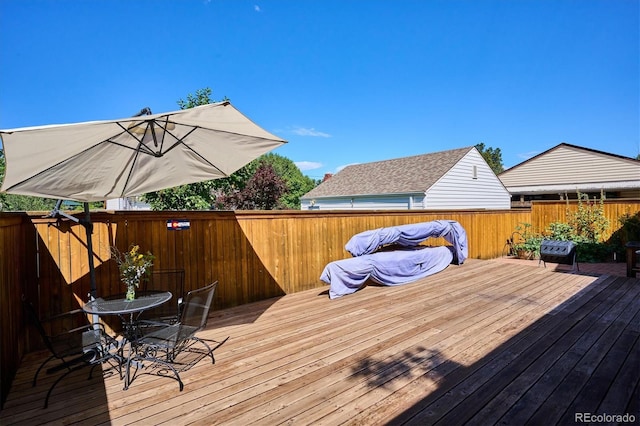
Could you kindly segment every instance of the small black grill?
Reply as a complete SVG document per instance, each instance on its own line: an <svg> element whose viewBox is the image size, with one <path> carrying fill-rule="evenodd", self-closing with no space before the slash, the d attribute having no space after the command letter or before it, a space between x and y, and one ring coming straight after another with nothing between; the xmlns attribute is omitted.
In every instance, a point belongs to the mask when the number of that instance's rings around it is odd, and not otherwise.
<svg viewBox="0 0 640 426"><path fill-rule="evenodd" d="M543 240L540 249L540 262L545 262L545 267L547 262L572 265L574 270L579 270L577 259L577 247L575 243L571 241Z"/></svg>

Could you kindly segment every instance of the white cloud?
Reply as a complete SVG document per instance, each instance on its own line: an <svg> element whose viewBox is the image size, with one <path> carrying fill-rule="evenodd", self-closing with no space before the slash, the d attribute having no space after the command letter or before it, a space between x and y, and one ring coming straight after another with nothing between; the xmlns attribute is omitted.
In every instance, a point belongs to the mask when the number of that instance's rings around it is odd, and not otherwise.
<svg viewBox="0 0 640 426"><path fill-rule="evenodd" d="M300 136L304 136L321 137L328 138L332 136L330 134L318 131L316 129L312 128L294 127L291 131L295 134Z"/></svg>
<svg viewBox="0 0 640 426"><path fill-rule="evenodd" d="M261 10L260 6L256 5L254 5L254 10L257 12L261 12Z"/></svg>
<svg viewBox="0 0 640 426"><path fill-rule="evenodd" d="M301 161L299 162L295 162L295 165L302 171L313 170L321 168L323 166L322 163L316 162L305 161Z"/></svg>

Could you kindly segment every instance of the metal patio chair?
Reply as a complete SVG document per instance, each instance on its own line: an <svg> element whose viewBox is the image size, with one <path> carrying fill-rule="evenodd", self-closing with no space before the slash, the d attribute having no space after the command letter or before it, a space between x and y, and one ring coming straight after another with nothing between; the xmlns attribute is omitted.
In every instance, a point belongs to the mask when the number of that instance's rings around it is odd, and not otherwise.
<svg viewBox="0 0 640 426"><path fill-rule="evenodd" d="M118 348L118 343L116 339L107 334L102 324L90 324L82 310L78 309L53 316L41 321L33 305L28 300L23 300L23 307L28 319L38 332L50 355L38 368L33 378L32 384L35 388L40 371L52 360L56 359L60 362L46 370L47 374L51 374L61 371L67 370L53 382L47 393L44 404L44 408L48 407L49 399L56 385L70 373L85 367L91 366L88 379L92 378L94 368L108 361L113 368L117 368L122 378L121 360L118 355L109 351ZM53 322L64 325L86 323L80 326L64 330L58 333L47 332L44 324Z"/></svg>
<svg viewBox="0 0 640 426"><path fill-rule="evenodd" d="M150 325L157 325L154 323L160 323L159 325L176 323L179 319L181 310L183 306L184 280L185 273L183 269L168 269L166 270L156 270L152 272L149 281L144 284L143 292L168 291L172 293L172 299L166 303L142 313L138 319L141 326Z"/></svg>
<svg viewBox="0 0 640 426"><path fill-rule="evenodd" d="M179 373L187 370L205 357L211 357L212 364L216 364L213 351L227 341L229 337L220 342L212 340L199 338L195 335L206 326L208 316L218 282L216 281L208 286L188 292L185 297L180 319L177 323L154 328L135 342L136 354L128 361L127 366L125 390L141 370L149 369L161 376L171 377L178 381L180 392L184 386ZM135 369L134 373L130 374L131 367Z"/></svg>

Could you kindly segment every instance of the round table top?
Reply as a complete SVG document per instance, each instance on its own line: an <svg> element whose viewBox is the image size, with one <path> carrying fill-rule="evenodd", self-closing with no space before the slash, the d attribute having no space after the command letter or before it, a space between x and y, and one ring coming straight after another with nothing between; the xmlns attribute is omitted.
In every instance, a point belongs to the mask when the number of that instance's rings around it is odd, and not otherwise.
<svg viewBox="0 0 640 426"><path fill-rule="evenodd" d="M160 305L172 299L172 292L160 292L137 296L134 300L127 300L123 298L109 299L98 298L88 302L82 307L83 311L90 314L103 315L119 315L140 312Z"/></svg>

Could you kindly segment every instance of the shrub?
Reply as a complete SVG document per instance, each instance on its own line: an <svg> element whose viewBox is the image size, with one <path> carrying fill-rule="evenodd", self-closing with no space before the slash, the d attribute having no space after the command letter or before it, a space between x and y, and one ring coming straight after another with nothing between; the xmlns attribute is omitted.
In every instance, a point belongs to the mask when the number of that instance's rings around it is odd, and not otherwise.
<svg viewBox="0 0 640 426"><path fill-rule="evenodd" d="M545 233L547 239L562 241L573 241L574 236L574 232L572 227L568 224L563 222L554 222L549 225Z"/></svg>
<svg viewBox="0 0 640 426"><path fill-rule="evenodd" d="M604 212L604 205L602 196L599 202L589 200L587 196L578 192L578 208L576 212L571 212L568 207L566 213L567 223L561 222L555 222L550 224L544 232L545 238L554 240L565 241L573 241L577 246L577 260L580 262L599 262L608 260L613 250L609 245L602 241L602 237L609 227L609 221Z"/></svg>
<svg viewBox="0 0 640 426"><path fill-rule="evenodd" d="M577 243L577 259L579 262L590 263L594 263L606 261L609 259L612 251L611 247L609 245L602 243L587 242Z"/></svg>
<svg viewBox="0 0 640 426"><path fill-rule="evenodd" d="M514 254L521 258L533 259L539 256L540 247L543 237L543 236L533 230L531 223L521 223L516 226L515 231L512 235L511 239L512 247L512 254Z"/></svg>
<svg viewBox="0 0 640 426"><path fill-rule="evenodd" d="M601 242L603 235L609 227L609 220L605 215L603 198L602 195L599 202L589 200L587 195L578 192L578 210L572 214L567 211L567 215L568 223L573 230L575 236L580 237L585 241L594 243Z"/></svg>

